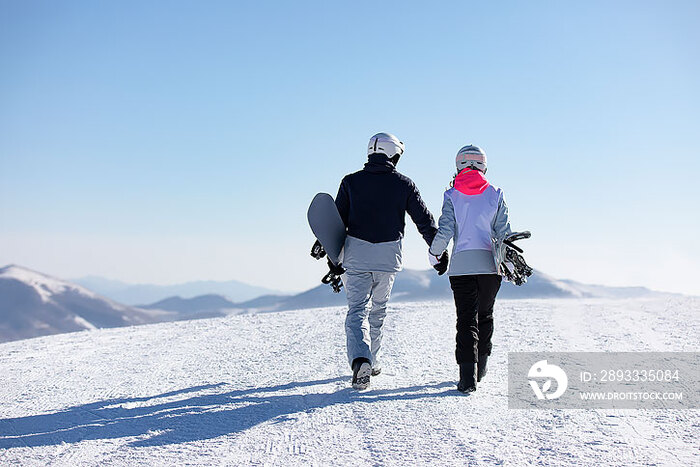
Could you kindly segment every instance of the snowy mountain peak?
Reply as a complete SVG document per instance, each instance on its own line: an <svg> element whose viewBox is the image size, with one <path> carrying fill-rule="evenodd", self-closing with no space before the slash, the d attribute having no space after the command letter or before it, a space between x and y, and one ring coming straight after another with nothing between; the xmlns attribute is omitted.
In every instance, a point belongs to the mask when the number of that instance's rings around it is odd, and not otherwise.
<svg viewBox="0 0 700 467"><path fill-rule="evenodd" d="M11 264L0 269L0 278L7 279L13 279L32 287L44 303L51 301L54 295L72 291L95 299L97 295L82 287L47 275L15 264Z"/></svg>
<svg viewBox="0 0 700 467"><path fill-rule="evenodd" d="M149 323L163 319L166 315L162 312L143 310L122 305L102 297L76 284L49 276L18 265L8 265L0 269L0 342L53 334L99 328L107 328Z"/></svg>

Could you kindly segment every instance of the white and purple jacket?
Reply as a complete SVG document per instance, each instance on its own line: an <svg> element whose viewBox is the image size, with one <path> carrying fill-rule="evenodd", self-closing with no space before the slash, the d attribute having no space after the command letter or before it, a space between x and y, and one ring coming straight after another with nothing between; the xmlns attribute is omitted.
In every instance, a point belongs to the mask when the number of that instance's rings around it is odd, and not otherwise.
<svg viewBox="0 0 700 467"><path fill-rule="evenodd" d="M500 263L500 246L502 241L511 231L508 216L508 209L501 189L489 184L481 172L471 169L465 169L457 175L453 187L445 192L441 215L438 224L438 231L429 249L431 255L440 256L447 248L450 240L454 239L453 248L448 275L498 274L496 264Z"/></svg>

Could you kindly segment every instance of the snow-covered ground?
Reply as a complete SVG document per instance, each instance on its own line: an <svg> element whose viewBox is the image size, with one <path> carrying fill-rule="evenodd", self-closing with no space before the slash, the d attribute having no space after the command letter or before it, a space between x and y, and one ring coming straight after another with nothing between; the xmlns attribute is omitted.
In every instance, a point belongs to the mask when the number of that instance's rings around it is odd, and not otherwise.
<svg viewBox="0 0 700 467"><path fill-rule="evenodd" d="M360 393L351 390L344 350L343 308L305 310L169 323L50 336L0 345L0 465L140 465L422 465L512 464L571 465L700 465L700 415L697 410L671 411L544 411L507 409L506 363L507 351L698 351L700 339L700 298L653 299L641 300L549 300L503 301L497 303L494 353L488 375L474 395L464 396L455 391L456 367L453 361L454 311L449 302L403 303L391 307L386 326L384 374L373 379L371 390Z"/></svg>

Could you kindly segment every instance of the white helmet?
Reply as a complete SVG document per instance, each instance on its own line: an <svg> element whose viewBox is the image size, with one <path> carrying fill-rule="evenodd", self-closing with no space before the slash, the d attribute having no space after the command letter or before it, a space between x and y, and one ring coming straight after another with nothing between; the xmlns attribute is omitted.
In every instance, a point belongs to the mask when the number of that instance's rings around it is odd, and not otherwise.
<svg viewBox="0 0 700 467"><path fill-rule="evenodd" d="M376 153L384 154L391 159L396 156L400 157L404 151L404 144L394 135L387 133L378 133L370 138L367 151L368 155Z"/></svg>
<svg viewBox="0 0 700 467"><path fill-rule="evenodd" d="M466 168L471 168L476 169L486 174L487 169L487 160L485 152L479 147L471 145L468 145L461 148L456 155L456 164L457 172L459 172Z"/></svg>

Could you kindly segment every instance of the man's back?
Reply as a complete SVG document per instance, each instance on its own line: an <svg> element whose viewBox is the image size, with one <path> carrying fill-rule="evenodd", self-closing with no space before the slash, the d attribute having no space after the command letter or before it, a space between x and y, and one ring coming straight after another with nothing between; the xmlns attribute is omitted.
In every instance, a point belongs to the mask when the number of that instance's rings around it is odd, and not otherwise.
<svg viewBox="0 0 700 467"><path fill-rule="evenodd" d="M336 200L336 204L350 236L371 243L395 242L403 237L405 226L405 213L408 212L426 241L430 243L437 230L433 219L422 200L418 191L413 182L407 177L397 172L393 164L383 154L372 154L363 170L356 172L345 177L341 183Z"/></svg>

